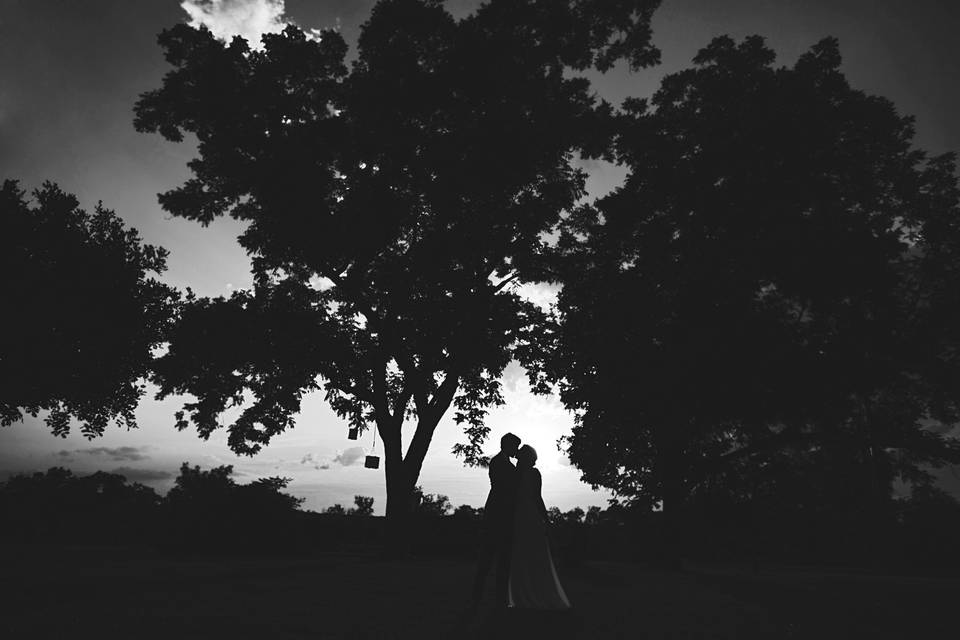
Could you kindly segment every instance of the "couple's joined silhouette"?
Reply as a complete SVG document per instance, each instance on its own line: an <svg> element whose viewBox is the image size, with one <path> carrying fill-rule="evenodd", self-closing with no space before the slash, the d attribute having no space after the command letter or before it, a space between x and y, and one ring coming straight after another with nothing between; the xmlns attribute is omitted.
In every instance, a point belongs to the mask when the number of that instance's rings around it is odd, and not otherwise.
<svg viewBox="0 0 960 640"><path fill-rule="evenodd" d="M491 487L484 509L480 555L472 595L474 605L480 602L489 570L496 563L496 600L498 606L532 609L563 610L571 606L556 574L547 537L547 512L541 496L542 479L539 471L535 467L537 452L529 445L520 446L520 438L508 432L501 439L501 451L490 459L489 470ZM517 466L510 462L511 457L517 458Z"/></svg>

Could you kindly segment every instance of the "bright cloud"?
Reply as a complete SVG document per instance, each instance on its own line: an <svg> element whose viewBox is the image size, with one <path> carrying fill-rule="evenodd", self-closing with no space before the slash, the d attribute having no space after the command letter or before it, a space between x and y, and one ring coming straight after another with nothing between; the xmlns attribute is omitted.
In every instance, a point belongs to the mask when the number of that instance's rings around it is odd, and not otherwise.
<svg viewBox="0 0 960 640"><path fill-rule="evenodd" d="M350 466L360 461L365 455L364 449L360 446L348 448L334 458L332 462L346 466Z"/></svg>
<svg viewBox="0 0 960 640"><path fill-rule="evenodd" d="M130 467L126 466L121 466L112 470L112 473L123 475L128 482L144 482L149 483L173 479L174 474L169 471L163 470Z"/></svg>
<svg viewBox="0 0 960 640"><path fill-rule="evenodd" d="M139 461L148 459L150 456L142 452L148 447L136 447L130 446L112 447L102 447L97 447L81 449L77 449L76 452L86 454L92 456L104 456L113 461ZM70 452L63 450L58 455L65 458L70 458Z"/></svg>
<svg viewBox="0 0 960 640"><path fill-rule="evenodd" d="M317 470L325 470L330 469L330 464L320 459L312 453L308 453L302 457L300 464L311 466Z"/></svg>
<svg viewBox="0 0 960 640"><path fill-rule="evenodd" d="M190 17L189 25L195 28L206 26L216 38L228 42L235 36L239 35L247 41L251 48L258 49L262 47L261 39L264 34L281 32L291 22L285 14L285 0L184 0L180 5Z"/></svg>

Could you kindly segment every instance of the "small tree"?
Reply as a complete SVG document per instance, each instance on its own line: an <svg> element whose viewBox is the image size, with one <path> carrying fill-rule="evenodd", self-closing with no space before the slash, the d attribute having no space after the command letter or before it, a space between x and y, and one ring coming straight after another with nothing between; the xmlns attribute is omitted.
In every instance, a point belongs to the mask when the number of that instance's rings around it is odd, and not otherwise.
<svg viewBox="0 0 960 640"><path fill-rule="evenodd" d="M161 499L153 489L137 483L128 484L122 475L100 471L84 476L75 476L71 470L60 467L52 467L46 471L29 474L16 474L0 485L0 518L13 525L0 530L0 536L27 541L43 540L66 544L79 542L107 542L131 543L149 537L156 527L155 515Z"/></svg>
<svg viewBox="0 0 960 640"><path fill-rule="evenodd" d="M5 301L4 328L0 338L0 425L7 426L23 418L24 410L35 418L41 410L49 412L44 421L56 436L67 436L72 418L81 421L81 431L88 439L102 434L111 420L128 428L136 427L134 411L145 390L142 380L149 374L153 350L161 344L177 293L148 275L164 272L167 250L142 243L136 230L126 228L120 218L99 203L92 215L81 209L76 198L48 182L34 192L32 204L15 181L6 180L0 190L0 297Z"/></svg>
<svg viewBox="0 0 960 640"><path fill-rule="evenodd" d="M424 494L422 487L416 486L413 493L414 513L430 517L446 516L453 508L449 500L448 496L440 494Z"/></svg>
<svg viewBox="0 0 960 640"><path fill-rule="evenodd" d="M563 521L570 524L581 524L585 515L583 509L579 507L575 507L567 512L563 513L562 518Z"/></svg>
<svg viewBox="0 0 960 640"><path fill-rule="evenodd" d="M373 516L373 508L374 498L370 497L358 495L354 497L355 508L351 508L347 513L351 515L362 516Z"/></svg>
<svg viewBox="0 0 960 640"><path fill-rule="evenodd" d="M483 508L475 508L466 504L462 504L455 508L452 514L454 518L471 521L477 520L482 517Z"/></svg>
<svg viewBox="0 0 960 640"><path fill-rule="evenodd" d="M588 525L594 525L598 524L604 520L604 514L602 508L598 506L592 506L587 509L583 522Z"/></svg>
<svg viewBox="0 0 960 640"><path fill-rule="evenodd" d="M560 509L554 506L547 509L547 519L550 524L556 525L562 523L564 520L563 512L560 511Z"/></svg>
<svg viewBox="0 0 960 640"><path fill-rule="evenodd" d="M305 500L282 492L292 479L288 478L273 476L275 477L258 478L247 484L237 486L237 499L244 510L264 515L271 512L279 514L299 510Z"/></svg>
<svg viewBox="0 0 960 640"><path fill-rule="evenodd" d="M165 502L174 508L195 511L204 511L209 508L225 508L230 505L236 485L232 478L233 472L233 465L221 465L208 470L202 470L199 464L192 467L185 461L181 466L179 474L175 480L175 485L166 495Z"/></svg>
<svg viewBox="0 0 960 640"><path fill-rule="evenodd" d="M159 36L172 70L160 89L144 93L136 107L136 127L178 142L191 133L199 142L199 157L190 163L194 176L183 186L159 196L162 207L173 214L205 224L225 214L248 223L239 241L252 257L255 287L223 299L187 298L168 352L156 370L162 395L186 392L199 398L177 415L177 428L187 428L189 418L204 438L221 425L216 416L250 392L255 400L230 427L229 445L238 453L254 454L276 434L293 425L302 394L322 387L331 406L355 428L376 427L384 443L388 522L401 527L435 428L452 405L467 439L453 450L471 464L481 463L487 409L502 402L499 377L521 342L536 339L541 312L511 291L510 284L536 277L535 260L543 247L541 238L584 193L585 173L575 166L575 154L596 158L609 152L612 108L594 96L584 70L605 70L621 58L636 69L657 62L658 52L650 43L649 21L660 0L555 0L492 0L457 22L438 0L381 0L361 29L356 60L349 71L345 64L346 44L334 30L312 39L295 27L263 37L263 50L254 51L241 37L224 46L207 30L178 25ZM407 451L401 450L401 432L408 420L416 425Z"/></svg>
<svg viewBox="0 0 960 640"><path fill-rule="evenodd" d="M164 505L169 542L179 547L212 549L223 548L243 549L251 552L268 551L271 545L283 540L292 543L290 527L298 521L292 519L304 500L282 492L291 479L278 477L261 478L246 484L238 484L233 480L233 465L224 465L205 470L184 462L173 487L165 496Z"/></svg>

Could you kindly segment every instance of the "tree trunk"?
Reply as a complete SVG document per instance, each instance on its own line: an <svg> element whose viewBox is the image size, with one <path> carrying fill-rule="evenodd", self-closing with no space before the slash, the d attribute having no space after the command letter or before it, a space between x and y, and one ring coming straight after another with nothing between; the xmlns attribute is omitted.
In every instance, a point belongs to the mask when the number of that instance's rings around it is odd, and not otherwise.
<svg viewBox="0 0 960 640"><path fill-rule="evenodd" d="M660 561L661 568L673 570L679 570L682 566L682 546L681 537L683 532L681 520L682 500L676 492L670 492L669 497L665 491L663 502L664 527L663 532L664 536Z"/></svg>
<svg viewBox="0 0 960 640"><path fill-rule="evenodd" d="M866 483L865 490L867 497L865 504L867 510L862 537L864 542L864 549L867 555L865 559L868 564L881 564L885 558L886 537L890 524L886 519L888 501L890 497L890 485L881 469L887 465L878 464L878 459L881 455L872 428L872 407L865 401L861 401L861 414L858 427L863 438L862 455L865 462Z"/></svg>
<svg viewBox="0 0 960 640"><path fill-rule="evenodd" d="M411 552L415 523L412 518L413 510L413 494L433 432L440 420L427 417L419 421L415 434L405 457L401 457L400 442L385 443L386 450L385 469L387 495L386 518L386 553L392 557L408 557Z"/></svg>
<svg viewBox="0 0 960 640"><path fill-rule="evenodd" d="M385 469L387 496L385 538L385 550L388 556L405 557L410 555L414 523L412 517L413 507L412 500L415 487L436 426L450 405L458 385L458 376L449 372L430 405L418 406L419 418L416 429L405 456L401 447L401 432L406 405L402 400L391 415L386 405L383 401L377 423L385 449Z"/></svg>
<svg viewBox="0 0 960 640"><path fill-rule="evenodd" d="M410 551L410 540L408 531L411 509L410 502L415 479L411 481L405 467L402 455L400 437L400 425L389 415L384 421L378 421L378 427L384 447L384 468L387 498L384 537L384 553L389 557L406 557Z"/></svg>
<svg viewBox="0 0 960 640"><path fill-rule="evenodd" d="M388 458L386 465L386 486L387 496L385 538L384 550L389 557L406 557L410 555L412 538L410 529L411 525L413 483L408 478L403 467L402 460L399 461L399 469L395 464L393 470Z"/></svg>
<svg viewBox="0 0 960 640"><path fill-rule="evenodd" d="M684 475L681 449L675 446L669 446L665 452L664 460L662 513L664 525L662 531L663 536L660 560L657 564L662 568L672 570L679 570L682 566L683 539L684 535L682 515L685 500L683 479Z"/></svg>

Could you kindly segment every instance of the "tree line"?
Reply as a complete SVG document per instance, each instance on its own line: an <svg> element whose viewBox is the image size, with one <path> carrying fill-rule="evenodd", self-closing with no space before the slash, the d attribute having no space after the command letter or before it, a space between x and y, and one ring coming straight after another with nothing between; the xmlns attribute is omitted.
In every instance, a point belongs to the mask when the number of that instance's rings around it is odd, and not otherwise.
<svg viewBox="0 0 960 640"><path fill-rule="evenodd" d="M121 546L180 556L310 554L381 551L388 539L383 517L373 515L374 498L357 494L350 509L337 504L318 512L302 510L303 501L284 492L288 478L260 478L244 484L235 481L230 465L204 470L184 462L171 490L165 495L113 472L78 475L59 466L40 472L16 474L0 484L0 517L6 525L0 531L0 539L7 543L77 546ZM656 564L662 562L666 539L680 534L685 557L690 561L739 562L758 567L783 563L915 571L954 572L960 569L960 555L954 541L960 532L960 504L936 492L915 491L911 496L893 500L888 520L881 529L844 504L816 512L792 509L788 504L776 511L765 505L716 505L692 512L680 532L673 531L663 511L650 511L614 499L606 508L548 508L549 534L556 560L569 569L591 560ZM426 494L418 487L419 499L411 506L411 551L420 557L472 558L477 549L483 509L464 504L455 508L444 494ZM883 553L864 543L868 540L882 541Z"/></svg>
<svg viewBox="0 0 960 640"><path fill-rule="evenodd" d="M206 470L183 463L171 489L163 497L150 487L137 482L129 483L122 474L99 471L89 475L77 475L64 467L53 467L44 472L15 474L0 484L0 513L7 524L2 535L9 540L65 544L155 545L161 548L211 550L220 546L231 548L257 540L264 544L279 543L284 523L289 524L304 500L283 492L290 479L277 477L259 478L245 484L235 482L231 465Z"/></svg>

